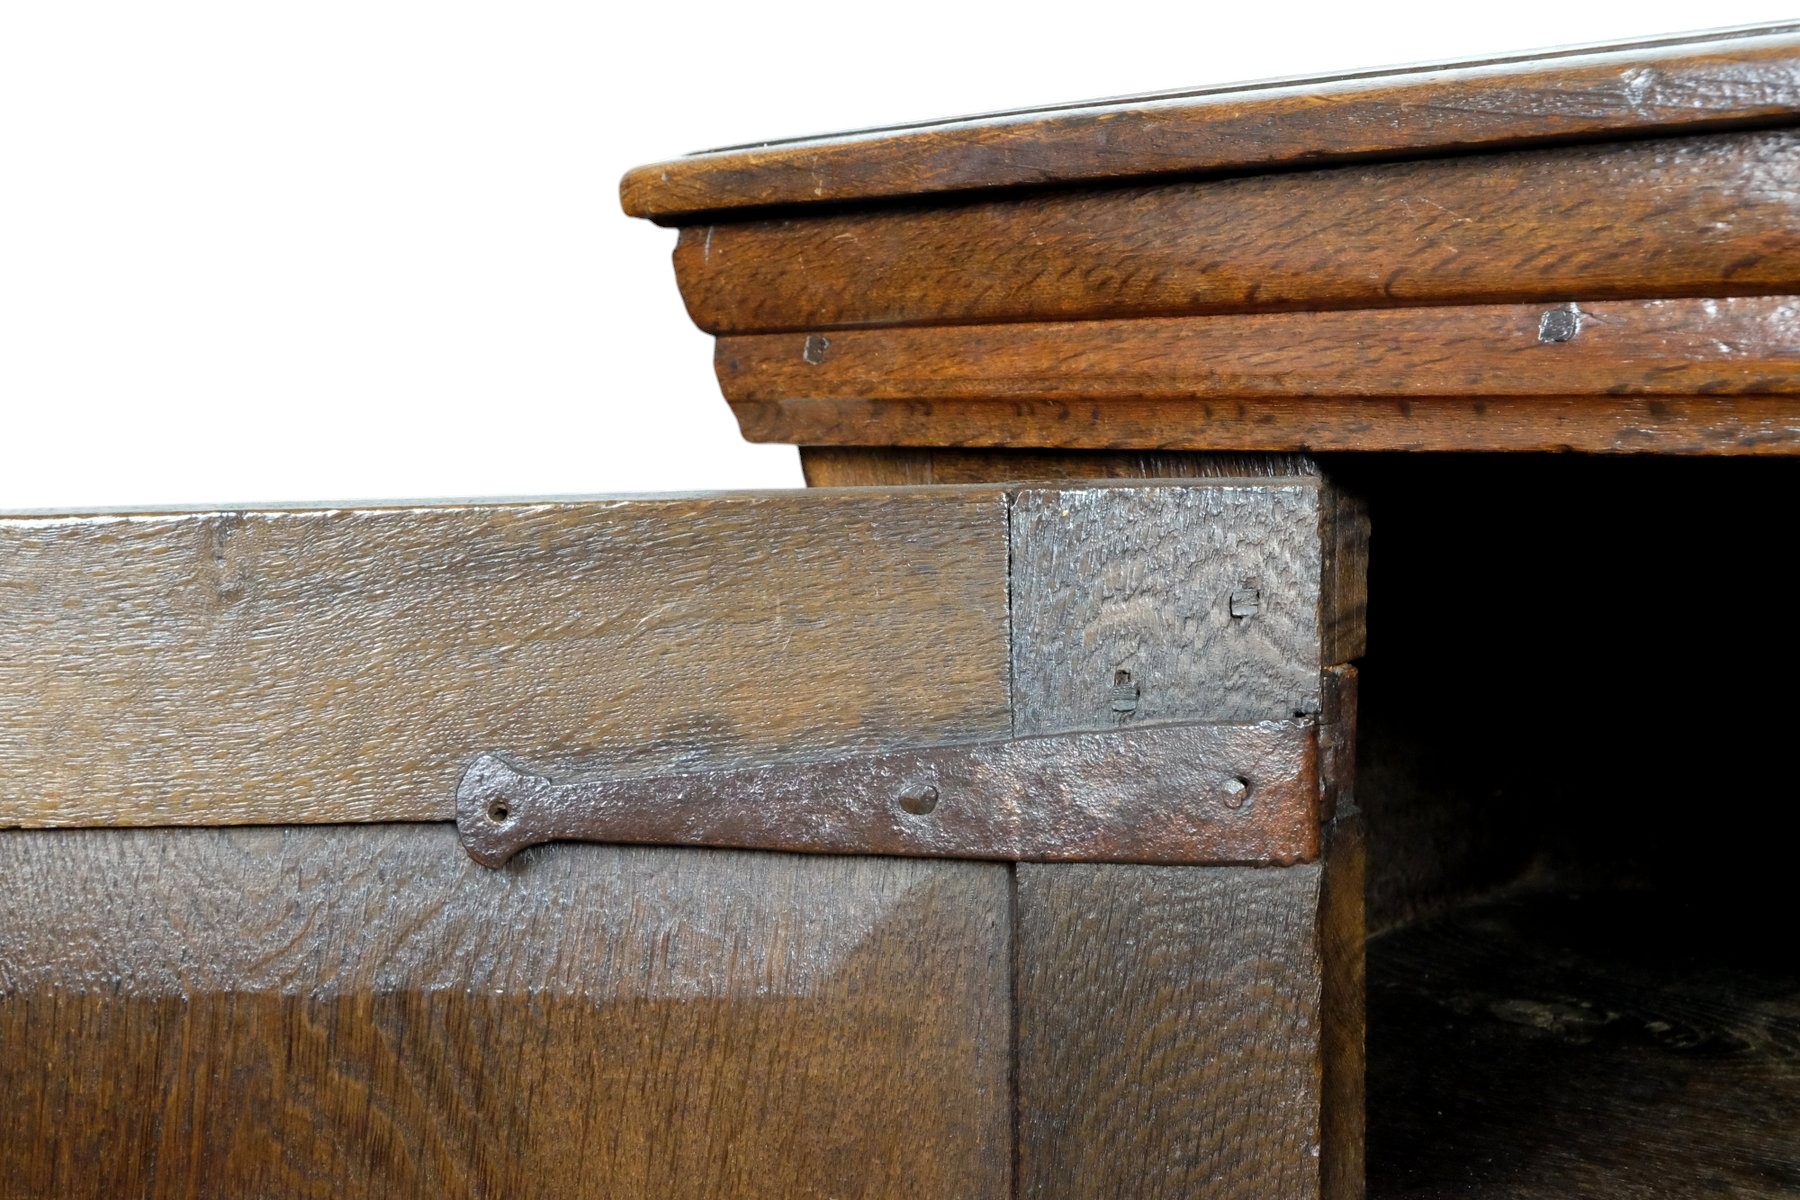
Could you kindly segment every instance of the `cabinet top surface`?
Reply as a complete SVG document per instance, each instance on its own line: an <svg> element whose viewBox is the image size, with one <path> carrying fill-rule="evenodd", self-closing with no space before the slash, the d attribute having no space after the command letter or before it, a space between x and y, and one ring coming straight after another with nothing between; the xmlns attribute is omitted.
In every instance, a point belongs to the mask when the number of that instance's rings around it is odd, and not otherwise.
<svg viewBox="0 0 1800 1200"><path fill-rule="evenodd" d="M1580 141L1793 122L1800 118L1800 22L1456 62L1229 85L994 113L718 149L634 169L620 183L626 213L676 225L735 210L865 202L989 189L1089 184L1443 153L1469 149Z"/></svg>

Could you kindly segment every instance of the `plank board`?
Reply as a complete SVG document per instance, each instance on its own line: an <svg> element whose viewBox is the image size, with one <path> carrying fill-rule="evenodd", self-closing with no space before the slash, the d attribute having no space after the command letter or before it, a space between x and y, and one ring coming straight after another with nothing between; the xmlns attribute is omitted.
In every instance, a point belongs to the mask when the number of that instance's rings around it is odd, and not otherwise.
<svg viewBox="0 0 1800 1200"><path fill-rule="evenodd" d="M697 226L684 230L675 254L676 273L691 315L703 329L720 334L796 331L820 333L856 327L1087 320L1280 310L1563 302L1800 293L1800 130L1777 130L1354 166L1304 172L971 200L929 208L910 207Z"/></svg>
<svg viewBox="0 0 1800 1200"><path fill-rule="evenodd" d="M1284 397L1444 397L1779 395L1800 395L1800 296L1603 302L1577 305L1500 305L840 331L809 356L803 334L769 334L719 339L715 364L724 395L733 404L767 404L785 401L1053 401L1073 404L1164 401L1177 421L1181 402L1248 400Z"/></svg>
<svg viewBox="0 0 1800 1200"><path fill-rule="evenodd" d="M801 446L800 457L807 484L811 487L889 486L913 484L964 484L1030 481L1251 478L1281 478L1318 475L1318 467L1307 456L1292 454L1211 454L1190 452L1042 451L1019 449L963 450L945 447Z"/></svg>
<svg viewBox="0 0 1800 1200"><path fill-rule="evenodd" d="M1105 727L1120 721L1112 702L1123 671L1136 692L1131 721L1194 719L1225 721L1284 720L1320 712L1321 488L1315 479L1180 486L1021 490L1013 507L1013 688L1015 729L1022 734ZM1254 593L1254 603L1233 603L1241 593Z"/></svg>
<svg viewBox="0 0 1800 1200"><path fill-rule="evenodd" d="M1047 1200L1157 1200L1203 1196L1211 1200L1262 1200L1320 1195L1320 1050L1321 974L1317 927L1321 865L1260 869L1021 864L1018 868L1020 1195Z"/></svg>
<svg viewBox="0 0 1800 1200"><path fill-rule="evenodd" d="M671 223L689 223L705 214L759 206L834 203L949 193L973 189L1060 185L1527 144L1800 119L1800 27L1785 25L1467 61L1215 87L1030 109L730 148L637 168L621 182L625 211Z"/></svg>
<svg viewBox="0 0 1800 1200"><path fill-rule="evenodd" d="M371 509L281 510L0 518L0 823L43 826L450 819L458 774L479 751L503 751L546 771L644 773L669 767L1002 735L1008 728L1006 499L997 490L940 490Z"/></svg>
<svg viewBox="0 0 1800 1200"><path fill-rule="evenodd" d="M827 445L977 448L1097 449L1230 452L1422 451L1775 456L1800 454L1800 400L1793 396L1621 397L1580 395L1489 399L1462 397L1318 399L1300 396L1228 401L1121 401L1078 403L1055 401L796 400L732 406L748 441Z"/></svg>
<svg viewBox="0 0 1800 1200"><path fill-rule="evenodd" d="M1322 863L1271 869L1019 864L1016 868L1015 992L1018 1015L1018 1195L1048 1200L1207 1195L1248 1198L1359 1195L1360 1025L1350 1008L1360 889L1330 856ZM1014 713L1019 733L1141 719L1258 720L1320 711L1321 591L1327 526L1317 477L1177 487L1022 490L1013 500ZM1136 707L1122 716L1111 703L1126 670ZM1327 1021L1327 987L1341 1011Z"/></svg>
<svg viewBox="0 0 1800 1200"><path fill-rule="evenodd" d="M0 1091L0 1193L10 1200L79 1196L554 1197L660 1200L736 1196L1009 1196L1009 922L1003 865L568 846L529 852L505 872L474 866L447 825L0 832Z"/></svg>

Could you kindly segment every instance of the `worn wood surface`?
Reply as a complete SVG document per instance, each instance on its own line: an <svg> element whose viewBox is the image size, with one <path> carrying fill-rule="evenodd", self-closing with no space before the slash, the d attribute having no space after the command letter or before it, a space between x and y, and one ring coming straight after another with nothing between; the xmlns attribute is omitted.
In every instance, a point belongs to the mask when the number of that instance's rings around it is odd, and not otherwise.
<svg viewBox="0 0 1800 1200"><path fill-rule="evenodd" d="M1455 1198L1666 1200L1699 1196L1788 1198L1800 1191L1800 973L1787 946L1769 930L1790 928L1795 910L1791 887L1746 865L1730 886L1535 890L1481 901L1370 942L1370 1194L1378 1200L1449 1200Z"/></svg>
<svg viewBox="0 0 1800 1200"><path fill-rule="evenodd" d="M1316 399L1302 396L1223 401L1069 403L1054 401L790 401L732 406L746 439L759 442L973 448L1118 449L1137 453L1191 451L1249 452L1414 451L1774 456L1800 453L1800 403L1792 396L1609 397L1591 395L1489 399L1464 397Z"/></svg>
<svg viewBox="0 0 1800 1200"><path fill-rule="evenodd" d="M540 503L424 508L0 518L0 824L42 825L303 822L449 818L461 769L480 751L506 751L551 771L649 772L669 767L1004 734L1008 727L1006 500L993 490Z"/></svg>
<svg viewBox="0 0 1800 1200"><path fill-rule="evenodd" d="M1157 868L1019 864L1016 869L1015 993L1018 1016L1018 1195L1033 1198L1356 1196L1361 1176L1345 1147L1355 1128L1352 1114L1326 1114L1324 1104L1359 1104L1360 1075L1350 1054L1340 1054L1328 1084L1324 1022L1328 942L1321 933L1327 863L1285 868ZM1014 496L1013 529L1014 724L1020 733L1132 720L1273 718L1318 711L1320 678L1321 481L1311 478L1109 490L1035 489ZM1360 908L1360 889L1334 892L1345 914ZM1345 1013L1332 1046L1348 1047L1355 1014ZM1342 1002L1348 976L1340 965L1332 996Z"/></svg>
<svg viewBox="0 0 1800 1200"><path fill-rule="evenodd" d="M1318 475L1317 464L1300 454L1085 451L1046 452L1023 449L960 450L952 448L843 446L801 446L800 455L806 482L810 487L886 486L914 484L964 484L1047 480L1269 478Z"/></svg>
<svg viewBox="0 0 1800 1200"><path fill-rule="evenodd" d="M791 331L822 333L851 327L1048 321L1437 304L1544 303L1800 292L1800 131L1781 130L1368 165L1295 173L974 200L941 206L759 220L686 228L674 253L677 275L690 312L702 329L721 334Z"/></svg>
<svg viewBox="0 0 1800 1200"><path fill-rule="evenodd" d="M1328 823L1341 811L1348 813L1356 810L1355 794L1356 752L1359 719L1359 674L1356 665L1339 662L1321 672L1322 703L1319 730L1319 749L1321 794L1320 817Z"/></svg>
<svg viewBox="0 0 1800 1200"><path fill-rule="evenodd" d="M1008 871L1000 865L565 846L532 852L506 872L475 867L447 825L267 829L15 831L0 835L0 1088L0 1194L11 1200L111 1197L880 1197L1009 1195Z"/></svg>
<svg viewBox="0 0 1800 1200"><path fill-rule="evenodd" d="M1328 1200L1362 1200L1366 1186L1366 918L1365 889L1367 850L1365 829L1360 812L1346 806L1336 814L1326 829L1318 920L1321 973L1320 1030L1319 1034L1321 1195ZM1326 786L1348 792L1353 763L1335 763L1339 775Z"/></svg>
<svg viewBox="0 0 1800 1200"><path fill-rule="evenodd" d="M1471 61L1155 94L737 147L638 168L625 177L620 190L626 212L670 222L692 221L697 214L759 206L861 201L989 188L1051 185L1310 164L1336 160L1707 128L1800 119L1800 31L1789 25Z"/></svg>
<svg viewBox="0 0 1800 1200"><path fill-rule="evenodd" d="M1019 1191L1020 1197L1140 1200L1201 1196L1229 1200L1316 1196L1320 1186L1320 1061L1321 965L1317 922L1321 866L1315 864L1285 868L1176 868L1070 865L1018 867Z"/></svg>
<svg viewBox="0 0 1800 1200"><path fill-rule="evenodd" d="M1168 402L1171 422L1179 422L1180 402L1252 400L1273 397L1519 397L1575 394L1668 396L1800 394L1800 297L1785 296L1607 302L1576 305L1507 305L841 331L809 359L803 348L818 335L772 334L719 339L715 362L723 393L732 403L767 404L788 400L945 402L963 400L1058 401L1074 406L1132 401Z"/></svg>
<svg viewBox="0 0 1800 1200"><path fill-rule="evenodd" d="M1320 476L1319 465L1306 455L1289 453L1064 451L1052 452L1003 448L976 450L944 448L802 446L801 457L809 486L820 487L1070 480L1291 480ZM1366 650L1367 573L1371 524L1367 504L1356 492L1326 479L1320 486L1321 533L1319 581L1321 662L1340 665L1358 659Z"/></svg>
<svg viewBox="0 0 1800 1200"><path fill-rule="evenodd" d="M1367 573L1372 530L1367 501L1356 491L1329 479L1321 495L1322 514L1321 529L1321 663L1329 666L1348 663L1363 656L1367 648L1366 618L1368 601Z"/></svg>
<svg viewBox="0 0 1800 1200"><path fill-rule="evenodd" d="M1255 483L1021 491L1014 499L1012 522L1013 713L1016 731L1033 733L1159 720L1259 721L1318 715L1320 704L1320 488L1315 479ZM1116 711L1115 690L1124 683L1135 691L1129 715Z"/></svg>

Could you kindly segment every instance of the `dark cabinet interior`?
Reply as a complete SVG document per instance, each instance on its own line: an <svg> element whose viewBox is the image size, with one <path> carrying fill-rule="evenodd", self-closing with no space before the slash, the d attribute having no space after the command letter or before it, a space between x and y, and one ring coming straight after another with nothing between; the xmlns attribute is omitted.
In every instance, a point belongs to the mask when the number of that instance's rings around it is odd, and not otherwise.
<svg viewBox="0 0 1800 1200"><path fill-rule="evenodd" d="M1368 1171L1372 1197L1786 1195L1800 1188L1800 966L1794 955L1795 887L1784 865L1798 825L1788 712L1800 654L1793 632L1792 509L1800 463L1461 457L1333 459L1328 468L1368 496L1372 519L1368 656L1363 660L1357 792L1368 826Z"/></svg>

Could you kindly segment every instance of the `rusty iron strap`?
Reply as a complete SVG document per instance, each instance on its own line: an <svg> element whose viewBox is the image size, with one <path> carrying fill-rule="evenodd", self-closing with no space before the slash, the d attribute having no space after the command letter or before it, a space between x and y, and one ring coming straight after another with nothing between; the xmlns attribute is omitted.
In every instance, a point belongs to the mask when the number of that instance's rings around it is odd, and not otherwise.
<svg viewBox="0 0 1800 1200"><path fill-rule="evenodd" d="M997 860L1117 862L1160 864L1285 864L1316 859L1319 849L1317 737L1312 721L1145 725L1109 732L1069 733L734 769L560 783L524 772L497 754L482 754L468 767L457 789L457 821L463 845L477 862L498 868L524 847L555 840Z"/></svg>

